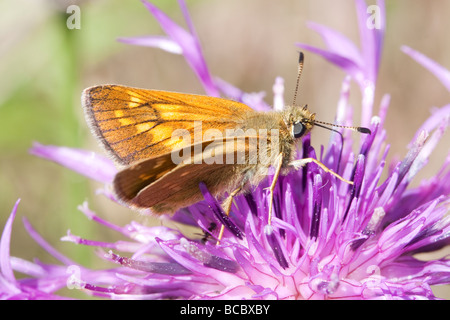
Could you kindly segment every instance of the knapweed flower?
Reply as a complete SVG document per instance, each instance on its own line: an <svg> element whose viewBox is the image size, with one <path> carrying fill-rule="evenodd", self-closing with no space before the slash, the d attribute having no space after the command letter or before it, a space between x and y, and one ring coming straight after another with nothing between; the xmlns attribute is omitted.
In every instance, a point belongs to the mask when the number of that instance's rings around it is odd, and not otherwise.
<svg viewBox="0 0 450 320"><path fill-rule="evenodd" d="M427 299L436 299L429 286L450 284L450 259L423 261L416 259L413 254L432 251L447 245L450 240L450 183L450 154L436 174L415 187L409 186L412 179L425 164L449 123L450 104L436 110L424 123L410 143L409 151L403 160L386 165L386 159L389 149L388 134L383 127L390 101L388 95L382 99L378 116L372 114L373 100L385 24L378 29L367 29L363 22L367 9L363 0L356 0L362 44L362 52L343 35L324 27L313 26L326 40L327 50L302 46L325 57L347 72L337 106L337 123L345 125L353 122L349 108L350 80L359 82L363 97L363 120L373 134L361 136L360 149L354 153L352 136L344 130L332 134L328 147L317 154L311 143L310 134L303 139L299 158L316 157L330 169L353 181L353 186L338 180L311 164L278 179L274 193L274 216L268 225L269 186L273 178L273 170L264 182L249 193L235 197L229 218L224 214L219 203L202 183L199 187L204 195L204 201L178 211L173 217L162 217L202 228L205 235L190 239L180 231L164 226L148 227L132 221L127 226L117 226L101 218L84 203L79 208L88 218L123 235L129 239L110 243L87 239L69 233L61 240L97 247L101 257L111 262L111 269L93 270L81 266L55 250L25 220L25 227L34 239L62 263L55 266L9 256L9 246L13 218L18 208L17 202L4 229L0 245L0 298L59 298L56 291L63 287L76 288L92 295L115 299ZM268 109L260 94L246 94L222 80L212 78L206 66L197 37L183 1L179 1L190 30L184 30L151 3L143 2L159 22L168 37L141 37L122 41L135 44L155 46L184 56L198 76L208 94L215 95L222 93L262 111ZM117 201L109 186L116 172L114 165L103 156L82 150L35 144L30 153L57 162L106 185L99 193ZM278 110L283 100L283 81L279 77L274 85L275 105ZM434 65L431 71L441 79L448 79L448 71L434 64L422 63L426 66ZM216 244L217 230L222 224L227 227L222 239ZM14 270L29 276L16 280ZM422 62L430 60L416 54L411 55ZM384 12L383 0L377 3ZM384 169L389 172L384 179Z"/></svg>

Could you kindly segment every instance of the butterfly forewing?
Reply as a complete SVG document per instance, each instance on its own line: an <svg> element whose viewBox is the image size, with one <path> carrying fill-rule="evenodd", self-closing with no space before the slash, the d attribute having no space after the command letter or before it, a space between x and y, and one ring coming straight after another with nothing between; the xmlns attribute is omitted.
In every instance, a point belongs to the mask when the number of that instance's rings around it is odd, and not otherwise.
<svg viewBox="0 0 450 320"><path fill-rule="evenodd" d="M151 158L168 153L175 149L181 148L194 142L181 139L172 139L172 132L177 129L185 129L194 137L195 126L201 124L201 130L233 128L249 112L253 112L251 108L241 103L219 98L152 90L139 89L114 85L107 85L88 88L84 91L82 100L86 116L91 127L108 152L120 163L126 165L141 160Z"/></svg>

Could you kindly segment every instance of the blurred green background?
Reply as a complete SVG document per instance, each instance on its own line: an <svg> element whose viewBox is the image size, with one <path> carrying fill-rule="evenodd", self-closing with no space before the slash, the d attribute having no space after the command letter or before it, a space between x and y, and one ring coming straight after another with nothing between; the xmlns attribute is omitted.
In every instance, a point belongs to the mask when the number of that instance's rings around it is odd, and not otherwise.
<svg viewBox="0 0 450 320"><path fill-rule="evenodd" d="M33 142L83 148L102 152L93 139L84 120L80 102L81 91L86 87L99 84L114 83L140 87L203 94L202 88L182 57L151 48L132 46L117 42L118 37L163 34L156 22L140 1L107 0L87 1L1 0L0 6L0 226L3 226L16 200L22 198L13 230L11 254L28 259L38 258L46 262L57 262L35 244L23 228L21 217L26 216L47 241L76 261L87 266L100 266L93 249L59 241L68 229L82 237L103 241L114 241L118 239L116 234L89 221L77 210L77 206L87 199L91 208L103 218L122 225L133 219L145 223L159 223L113 204L94 192L100 185L55 164L27 154ZM211 72L248 92L267 91L267 103L272 103L272 86L277 75L285 79L287 104L291 101L296 77L298 48L293 44L301 42L323 47L319 36L305 26L307 21L314 21L338 30L359 44L359 39L354 2L347 0L245 0L194 0L186 2L202 44L204 53ZM390 158L405 156L406 146L429 113L432 106L440 107L449 103L449 94L435 77L399 50L401 45L408 45L450 69L450 44L448 40L450 1L431 1L387 0L387 30L377 91L376 106L385 92L393 95L386 125L391 146ZM332 122L344 73L320 58L306 52L306 63L302 80L299 102L308 104L320 120ZM437 172L449 150L447 132L427 166L414 181L415 185L425 178ZM184 22L177 1L152 1L184 27ZM81 9L81 30L66 28L67 7L76 3ZM357 87L353 86L351 101L355 107L355 126L359 119L360 96ZM328 141L329 132L315 130L313 143L317 148ZM447 286L435 290L440 297L450 297Z"/></svg>

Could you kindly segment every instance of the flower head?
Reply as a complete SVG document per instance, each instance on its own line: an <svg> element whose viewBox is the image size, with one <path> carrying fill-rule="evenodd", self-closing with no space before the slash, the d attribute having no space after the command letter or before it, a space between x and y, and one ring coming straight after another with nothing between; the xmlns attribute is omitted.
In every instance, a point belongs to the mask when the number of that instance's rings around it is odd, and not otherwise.
<svg viewBox="0 0 450 320"><path fill-rule="evenodd" d="M204 236L188 237L178 230L164 226L150 227L134 222L124 226L117 226L101 218L84 203L79 209L90 219L125 236L126 241L104 242L81 238L69 232L62 240L99 248L101 257L111 262L111 269L95 270L80 266L52 248L25 222L26 228L36 241L60 261L61 265L48 265L38 262L29 262L9 256L9 241L17 203L4 229L0 245L0 290L3 298L57 298L55 291L64 286L82 289L88 294L115 299L125 298L154 299L178 298L189 299L434 299L430 285L450 283L450 259L423 261L417 259L411 254L435 250L450 243L450 220L448 213L450 206L450 154L436 175L412 188L409 183L424 165L449 123L450 113L449 105L435 111L414 136L404 159L390 164L388 178L381 178L389 148L387 133L383 127L390 100L388 95L382 99L378 116L372 116L373 97L384 31L367 31L360 15L367 10L363 0L356 0L363 48L361 54L348 39L325 27L313 26L326 40L329 51L308 48L326 57L347 72L337 106L337 123L348 124L352 122L349 101L351 76L360 84L367 123L373 134L363 137L359 151L353 152L351 136L341 129L342 138L334 132L327 148L318 155L312 146L310 134L303 139L299 158L318 157L328 168L353 181L353 185L346 184L324 172L313 163L278 179L274 192L272 224L268 224L269 187L273 179L274 171L250 193L235 197L229 217L225 215L220 205L204 185L199 185L205 200L163 218L202 228ZM221 80L212 80L202 55L198 40L184 4L180 1L190 32L184 31L153 5L143 2L157 19L169 38L149 37L131 40L136 44L150 45L184 55L209 94L225 93L258 109L268 108L259 95L248 95ZM116 171L112 163L102 156L81 150L35 144L32 153L64 165L91 178L106 183L102 193L114 201L118 201L108 187ZM283 80L277 79L274 89L277 109L283 100ZM226 225L224 236L216 243L218 225ZM20 280L15 279L13 269L30 276ZM441 68L432 68L439 75L448 71Z"/></svg>

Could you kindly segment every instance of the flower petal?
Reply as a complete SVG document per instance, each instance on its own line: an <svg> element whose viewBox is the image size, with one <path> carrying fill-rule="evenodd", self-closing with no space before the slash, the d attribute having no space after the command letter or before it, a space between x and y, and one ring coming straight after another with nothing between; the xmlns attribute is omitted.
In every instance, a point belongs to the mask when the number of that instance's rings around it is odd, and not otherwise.
<svg viewBox="0 0 450 320"><path fill-rule="evenodd" d="M241 102L258 111L267 111L271 110L271 109L264 100L265 92L261 91L262 92L247 93L234 86L222 79L216 77L214 80L215 84L219 91L223 93L227 97L233 100Z"/></svg>
<svg viewBox="0 0 450 320"><path fill-rule="evenodd" d="M28 151L32 154L55 162L94 180L105 183L111 183L117 171L117 170L113 162L105 157L91 151L87 151L80 149L47 145L43 145L38 143L34 143L32 148Z"/></svg>
<svg viewBox="0 0 450 320"><path fill-rule="evenodd" d="M450 71L426 56L419 52L407 46L402 46L401 49L403 52L407 54L436 76L447 89L450 92Z"/></svg>
<svg viewBox="0 0 450 320"><path fill-rule="evenodd" d="M202 182L200 185L200 189L204 197L210 208L214 213L215 215L225 227L233 233L237 238L242 239L243 237L243 233L225 213L222 208L218 203L216 199L210 194L205 184Z"/></svg>
<svg viewBox="0 0 450 320"><path fill-rule="evenodd" d="M184 57L199 79L208 95L213 96L219 96L219 93L214 84L202 53L198 38L194 32L192 22L185 8L184 2L180 0L180 4L187 23L191 29L189 33L174 22L163 12L151 3L144 0L142 0L143 3L147 8L151 12L170 39L179 45L182 51Z"/></svg>
<svg viewBox="0 0 450 320"><path fill-rule="evenodd" d="M18 199L15 204L7 221L3 230L2 235L0 241L0 275L7 281L15 283L15 277L13 271L11 267L10 256L10 245L12 229L12 225L16 215L18 206L20 202L20 199Z"/></svg>
<svg viewBox="0 0 450 320"><path fill-rule="evenodd" d="M358 83L363 83L363 74L360 68L356 62L348 58L334 52L327 50L322 49L306 44L300 43L295 44L304 49L319 55L333 64L344 70L348 74L352 76Z"/></svg>
<svg viewBox="0 0 450 320"><path fill-rule="evenodd" d="M119 38L118 41L129 44L133 45L153 47L156 47L171 53L176 54L182 54L183 50L179 44L168 37L162 36L142 36L138 37Z"/></svg>
<svg viewBox="0 0 450 320"><path fill-rule="evenodd" d="M358 66L362 66L363 62L361 54L355 44L348 38L339 32L327 27L313 22L308 22L308 27L313 30L320 34L324 42L327 49L335 54L346 58L354 63Z"/></svg>

